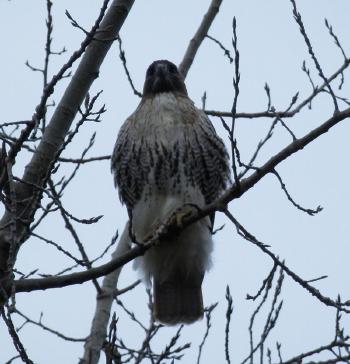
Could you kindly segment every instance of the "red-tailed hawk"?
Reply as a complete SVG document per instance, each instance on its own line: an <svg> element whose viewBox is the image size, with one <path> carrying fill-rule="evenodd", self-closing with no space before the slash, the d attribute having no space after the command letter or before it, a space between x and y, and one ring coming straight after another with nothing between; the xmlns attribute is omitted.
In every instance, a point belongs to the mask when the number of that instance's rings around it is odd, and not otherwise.
<svg viewBox="0 0 350 364"><path fill-rule="evenodd" d="M147 70L142 99L136 110L125 122L119 132L112 156L112 169L122 202L126 204L131 222L132 232L137 242L141 242L176 210L186 204L196 205L200 208L216 199L224 190L229 179L228 155L222 141L217 135L210 121L204 112L196 108L189 97L182 77L174 64L166 60L160 60L152 63ZM152 280L154 300L153 312L155 319L165 324L192 323L203 316L203 303L201 287L205 271L210 267L212 246L211 222L209 218L205 218L187 227L178 235L172 237L147 251L145 255L135 261L135 265L142 270L146 279Z"/></svg>

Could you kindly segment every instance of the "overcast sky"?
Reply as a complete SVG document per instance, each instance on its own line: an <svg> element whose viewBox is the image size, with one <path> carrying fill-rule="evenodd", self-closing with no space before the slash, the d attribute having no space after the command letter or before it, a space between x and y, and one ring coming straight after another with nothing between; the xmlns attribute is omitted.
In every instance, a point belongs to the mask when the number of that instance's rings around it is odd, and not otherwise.
<svg viewBox="0 0 350 364"><path fill-rule="evenodd" d="M350 227L348 215L350 174L348 164L350 128L346 120L309 146L284 162L277 168L293 197L306 208L324 207L324 211L313 218L294 208L285 197L275 177L267 176L240 199L230 204L230 211L248 230L265 243L291 268L306 280L325 275L329 278L314 284L322 293L335 299L339 292L344 300L349 299L349 245ZM316 84L322 84L293 18L291 3L287 0L224 0L219 14L209 32L231 50L232 18L236 16L239 48L241 57L241 84L238 111L250 112L266 110L267 101L264 86L266 81L271 88L272 103L277 110L285 110L295 93L299 91L299 101L308 96L312 90L309 81L300 68L305 59ZM245 299L247 293L254 294L273 265L270 259L239 236L222 215L217 214L217 225L227 222L225 228L215 236L214 267L205 279L203 291L206 305L220 301L213 317L213 324L204 353L203 363L224 362L225 288L229 284L234 303L231 333L231 355L234 363L238 363L248 354L248 323L256 304ZM44 57L46 2L42 0L22 1L0 0L0 26L2 37L2 54L0 58L1 122L30 119L41 94L42 80L40 74L29 70L24 64L27 59L34 67L41 67ZM150 0L146 1L136 0L121 33L130 71L137 88L141 91L146 68L154 59L167 59L179 63L209 4L209 0ZM126 221L126 211L120 204L113 184L108 160L84 166L62 199L66 208L78 217L104 216L99 225L77 227L90 258L101 253L117 229L121 232ZM277 325L268 341L276 360L275 341L281 342L283 359L330 342L334 335L335 309L326 307L286 276L283 289L284 305ZM125 118L133 112L139 101L130 88L118 56L118 48L116 43L109 53L93 86L91 93L104 89L100 102L108 108L100 124L85 125L75 143L65 152L64 156L79 157L93 132L97 132L95 145L89 156L110 154L118 131ZM17 294L17 306L35 320L44 312L43 323L69 336L83 337L88 334L95 305L95 292L92 283L79 286L28 294ZM332 75L343 63L342 55L329 35L324 23L326 16L346 51L350 55L349 30L350 0L298 0L298 4L305 26L326 76ZM186 80L189 95L200 108L202 94L207 91L207 109L230 111L233 98L232 78L233 68L219 47L209 40L204 40ZM53 1L54 29L53 49L59 51L65 46L68 52L52 59L50 74L54 74L79 45L85 34L73 27L64 14L66 8L83 28L90 29L102 1L82 0ZM27 324L19 333L29 356L35 363L76 363L83 352L82 343L68 343ZM36 239L31 239L20 249L17 268L26 273L38 268L41 273L56 273L72 263ZM322 95L313 102L311 111L306 109L287 123L299 138L332 115L332 100L326 95ZM237 123L237 139L242 159L247 161L270 126L271 119L240 119ZM55 215L40 228L41 234L78 253L59 216ZM144 322L148 323L147 304L144 287L140 287L124 296L125 302ZM204 321L185 328L182 342L192 341L193 349L181 363L193 363L205 328ZM141 347L142 335L115 305L113 309L120 318L119 333L128 344ZM292 140L286 130L278 126L274 137L258 159L260 165ZM16 354L4 324L0 321L0 364ZM138 277L129 264L122 272L119 288L131 283ZM29 156L21 152L14 172L20 176ZM59 85L52 99L57 103L69 80L64 80ZM348 96L350 89L346 70L345 85L338 95ZM219 120L212 118L221 136L226 137ZM73 166L60 168L57 179ZM349 330L349 319L344 317L343 323ZM170 335L175 329L165 329Z"/></svg>

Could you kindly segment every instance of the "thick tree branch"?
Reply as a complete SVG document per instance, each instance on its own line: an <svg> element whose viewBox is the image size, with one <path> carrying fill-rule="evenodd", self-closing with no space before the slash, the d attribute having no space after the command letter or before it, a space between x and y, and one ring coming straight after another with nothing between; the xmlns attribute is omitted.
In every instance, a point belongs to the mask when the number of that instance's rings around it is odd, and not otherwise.
<svg viewBox="0 0 350 364"><path fill-rule="evenodd" d="M146 244L138 246L125 253L118 255L109 262L100 266L85 271L59 276L55 276L46 278L32 279L21 279L14 281L14 288L16 293L23 292L29 292L37 290L44 290L54 288L59 288L72 285L79 284L104 276L123 266L138 256L143 255L145 251L149 249L154 242L154 239ZM124 244L118 243L118 249L120 244L123 245ZM119 248L117 253L121 253ZM124 246L122 250L124 251Z"/></svg>
<svg viewBox="0 0 350 364"><path fill-rule="evenodd" d="M104 277L102 285L102 293L97 295L95 314L93 318L89 336L84 346L84 353L83 357L80 361L80 364L93 364L98 362L103 344L106 338L106 334L112 305L115 296L115 292L121 269L121 268L112 271ZM124 231L120 239L117 247L112 256L112 261L118 259L126 253L129 248L129 231L128 224L126 224Z"/></svg>
<svg viewBox="0 0 350 364"><path fill-rule="evenodd" d="M22 219L17 221L16 240L21 243L28 237L28 225L32 220L42 194L34 190L29 184L44 186L48 178L60 151L65 138L77 112L91 85L98 75L99 69L113 41L117 35L127 16L135 0L114 0L108 11L101 21L105 9L103 7L92 34L86 35L89 42L81 61L64 94L56 109L37 149L25 170L23 179L27 184L17 184L17 195L21 201L29 198L29 202L19 205L20 211L17 217ZM8 259L10 247L10 236L8 228L4 228L12 218L8 211L0 221L0 279L7 279L6 285L10 284L9 280L10 270ZM40 106L45 104L42 99ZM102 5L107 6L107 0ZM11 265L15 263L10 261Z"/></svg>
<svg viewBox="0 0 350 364"><path fill-rule="evenodd" d="M186 78L188 72L193 62L197 52L202 42L206 36L210 27L218 12L221 4L223 0L212 0L208 10L203 19L198 29L193 38L192 38L186 51L183 59L178 68L180 73Z"/></svg>

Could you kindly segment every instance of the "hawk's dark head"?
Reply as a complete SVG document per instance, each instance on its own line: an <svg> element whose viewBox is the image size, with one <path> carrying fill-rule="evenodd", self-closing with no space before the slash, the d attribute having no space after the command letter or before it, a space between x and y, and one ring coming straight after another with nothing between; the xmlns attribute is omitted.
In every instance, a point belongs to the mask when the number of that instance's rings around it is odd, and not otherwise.
<svg viewBox="0 0 350 364"><path fill-rule="evenodd" d="M171 62L167 60L159 60L152 63L147 69L143 92L143 97L152 96L159 93L168 92L172 92L187 95L187 91L184 82L183 78L179 72L176 66Z"/></svg>

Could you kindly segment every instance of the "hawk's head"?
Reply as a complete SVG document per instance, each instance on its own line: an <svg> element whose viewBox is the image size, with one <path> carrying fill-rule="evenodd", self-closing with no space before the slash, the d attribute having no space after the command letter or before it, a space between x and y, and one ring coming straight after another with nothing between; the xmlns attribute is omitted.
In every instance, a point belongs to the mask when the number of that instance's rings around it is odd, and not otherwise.
<svg viewBox="0 0 350 364"><path fill-rule="evenodd" d="M152 63L147 69L143 92L143 97L152 96L159 93L168 92L172 92L187 95L187 91L184 82L183 78L179 72L175 64L167 60L159 60Z"/></svg>

